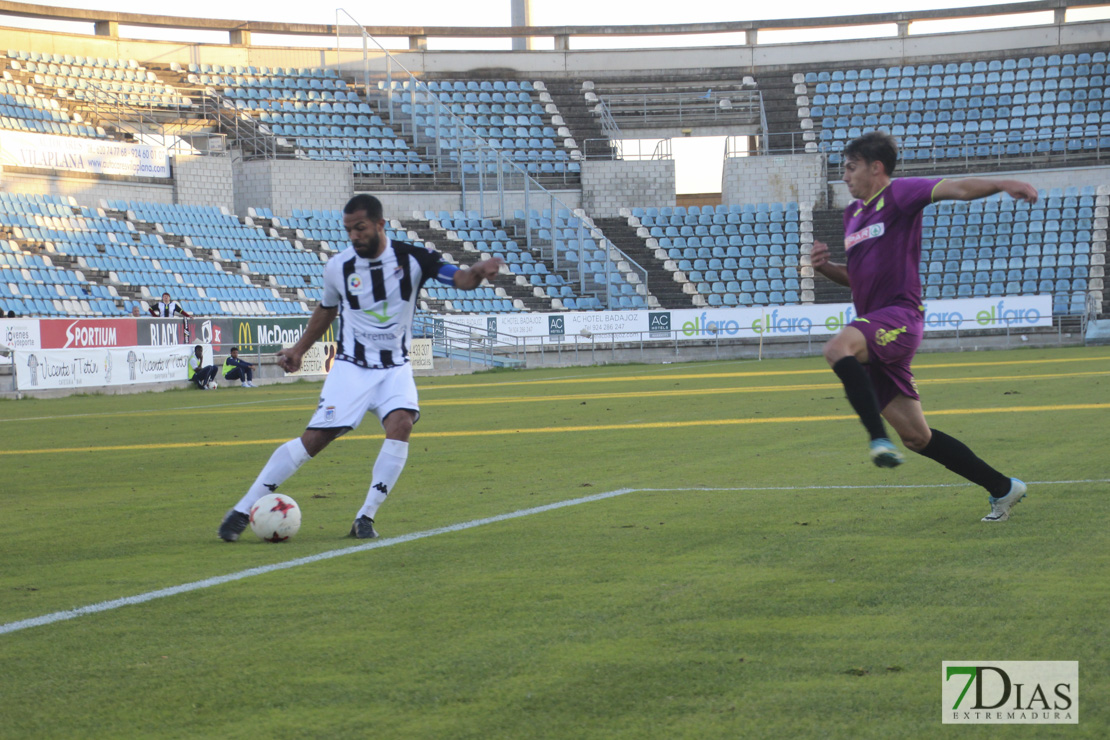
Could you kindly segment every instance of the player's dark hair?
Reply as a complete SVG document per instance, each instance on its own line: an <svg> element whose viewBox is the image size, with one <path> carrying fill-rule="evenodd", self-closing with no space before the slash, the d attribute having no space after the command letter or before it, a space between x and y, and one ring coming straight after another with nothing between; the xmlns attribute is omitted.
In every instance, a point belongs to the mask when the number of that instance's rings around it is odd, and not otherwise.
<svg viewBox="0 0 1110 740"><path fill-rule="evenodd" d="M867 133L853 140L846 145L843 152L844 159L859 159L868 164L877 161L883 164L887 176L892 176L896 168L898 157L898 145L894 137L884 131L875 130Z"/></svg>
<svg viewBox="0 0 1110 740"><path fill-rule="evenodd" d="M350 199L345 206L343 210L344 214L354 214L358 212L365 212L369 220L374 221L380 221L383 217L383 206L379 199L373 196L366 194L359 194Z"/></svg>

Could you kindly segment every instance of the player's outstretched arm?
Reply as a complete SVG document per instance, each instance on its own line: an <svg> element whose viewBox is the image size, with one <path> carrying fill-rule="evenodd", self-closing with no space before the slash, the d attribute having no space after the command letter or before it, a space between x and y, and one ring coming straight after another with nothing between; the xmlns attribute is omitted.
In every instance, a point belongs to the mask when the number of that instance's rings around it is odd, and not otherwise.
<svg viewBox="0 0 1110 740"><path fill-rule="evenodd" d="M455 287L464 290L472 290L480 286L483 280L488 279L492 280L497 275L502 262L500 258L495 257L476 263L468 268L462 269L454 273L453 279Z"/></svg>
<svg viewBox="0 0 1110 740"><path fill-rule="evenodd" d="M295 372L300 369L303 355L314 343L320 339L331 325L338 312L338 307L326 308L318 304L312 314L301 338L293 347L281 349L276 353L279 366L287 372Z"/></svg>
<svg viewBox="0 0 1110 740"><path fill-rule="evenodd" d="M849 280L847 270L845 265L831 261L829 247L823 242L815 240L811 249L811 266L818 272L834 282L844 286L849 286Z"/></svg>
<svg viewBox="0 0 1110 740"><path fill-rule="evenodd" d="M1024 181L987 178L961 178L957 179L946 179L937 184L933 192L933 202L944 200L955 200L968 201L986 197L1002 192L1006 193L1015 199L1032 204L1038 201L1038 193L1035 187Z"/></svg>

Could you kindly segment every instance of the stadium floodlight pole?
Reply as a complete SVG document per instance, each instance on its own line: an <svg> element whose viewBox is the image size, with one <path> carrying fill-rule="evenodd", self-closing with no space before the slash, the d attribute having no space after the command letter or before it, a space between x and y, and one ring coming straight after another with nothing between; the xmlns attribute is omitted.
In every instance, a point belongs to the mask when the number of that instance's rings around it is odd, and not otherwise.
<svg viewBox="0 0 1110 740"><path fill-rule="evenodd" d="M531 0L511 0L511 17L510 21L513 26L520 27L531 26ZM532 38L527 37L514 37L512 40L512 51L530 51L532 48Z"/></svg>

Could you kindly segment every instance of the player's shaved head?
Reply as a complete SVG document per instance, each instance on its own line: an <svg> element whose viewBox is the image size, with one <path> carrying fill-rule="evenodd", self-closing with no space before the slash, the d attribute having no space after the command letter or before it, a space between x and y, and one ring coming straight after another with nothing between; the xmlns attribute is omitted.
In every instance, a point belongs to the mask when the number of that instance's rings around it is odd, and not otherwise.
<svg viewBox="0 0 1110 740"><path fill-rule="evenodd" d="M383 206L379 199L371 195L365 194L359 194L350 199L345 206L343 210L344 214L352 215L361 212L365 213L368 219L372 221L380 221L383 217Z"/></svg>

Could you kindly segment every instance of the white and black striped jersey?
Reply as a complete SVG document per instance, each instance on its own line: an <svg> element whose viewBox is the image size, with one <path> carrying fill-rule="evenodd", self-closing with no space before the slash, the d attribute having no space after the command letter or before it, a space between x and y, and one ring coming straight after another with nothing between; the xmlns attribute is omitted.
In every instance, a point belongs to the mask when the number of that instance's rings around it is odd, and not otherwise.
<svg viewBox="0 0 1110 740"><path fill-rule="evenodd" d="M325 308L339 307L339 324L337 358L366 368L389 368L407 363L412 339L412 324L420 290L427 280L434 278L448 285L454 285L453 275L459 268L444 262L441 254L431 249L388 239L380 259L370 260L359 257L351 245L331 258L325 266L321 304Z"/></svg>
<svg viewBox="0 0 1110 740"><path fill-rule="evenodd" d="M183 312L183 310L177 302L171 300L171 302L167 304L160 301L153 305L158 317L168 317L172 318L175 314Z"/></svg>

